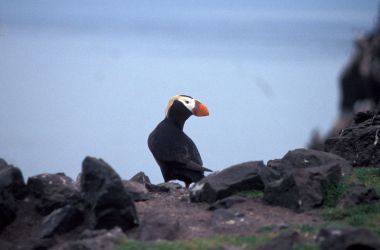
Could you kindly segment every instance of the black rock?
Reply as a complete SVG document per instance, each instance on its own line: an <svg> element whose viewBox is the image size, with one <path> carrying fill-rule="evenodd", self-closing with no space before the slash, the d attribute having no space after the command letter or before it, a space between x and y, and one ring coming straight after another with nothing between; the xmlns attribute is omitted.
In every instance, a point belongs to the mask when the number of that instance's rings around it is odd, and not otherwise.
<svg viewBox="0 0 380 250"><path fill-rule="evenodd" d="M66 233L72 230L81 224L84 220L84 214L77 208L70 205L55 210L44 218L40 227L36 234L40 238L46 238L61 234Z"/></svg>
<svg viewBox="0 0 380 250"><path fill-rule="evenodd" d="M309 149L305 149L301 148L290 151L281 159L279 159L268 161L268 167L274 169L284 175L288 173L297 169L303 169L313 167L318 167L328 165L338 165L341 169L343 175L350 175L352 171L352 165L343 158L339 156L334 154L316 150Z"/></svg>
<svg viewBox="0 0 380 250"><path fill-rule="evenodd" d="M29 178L27 184L28 190L34 197L38 199L38 203L36 205L36 209L41 215L45 215L49 214L56 209L63 207L69 204L73 204L77 203L81 201L81 196L75 182L69 177L62 173L55 174L42 174L35 176Z"/></svg>
<svg viewBox="0 0 380 250"><path fill-rule="evenodd" d="M380 241L372 232L367 229L359 228L327 228L321 229L318 235L317 240L320 246L320 250L352 250L356 249L379 250L380 248Z"/></svg>
<svg viewBox="0 0 380 250"><path fill-rule="evenodd" d="M19 168L9 165L2 159L0 159L0 190L4 190L8 192L13 195L16 199L21 199L25 197L27 193L26 187L23 176Z"/></svg>
<svg viewBox="0 0 380 250"><path fill-rule="evenodd" d="M82 164L81 187L84 197L89 204L95 216L93 222L93 227L96 229L110 229L116 226L118 226L125 231L138 225L138 216L132 199L125 189L121 179L111 166L101 159L97 159L92 157L86 157Z"/></svg>
<svg viewBox="0 0 380 250"><path fill-rule="evenodd" d="M148 191L145 185L139 182L133 181L123 181L124 188L131 197L133 201L145 201L150 199L150 196L148 195Z"/></svg>
<svg viewBox="0 0 380 250"><path fill-rule="evenodd" d="M232 207L233 205L245 202L247 201L247 198L246 198L239 196L232 196L216 201L216 202L211 205L210 205L208 209L212 211L212 210L221 209L219 208L227 209Z"/></svg>
<svg viewBox="0 0 380 250"><path fill-rule="evenodd" d="M142 224L139 228L138 237L139 240L145 241L168 240L176 240L177 236L180 229L180 225L178 220L165 214L157 213L152 213L145 217L147 218Z"/></svg>
<svg viewBox="0 0 380 250"><path fill-rule="evenodd" d="M131 178L130 181L133 181L138 182L145 185L146 184L151 184L151 182L148 176L143 172L140 172L138 173Z"/></svg>
<svg viewBox="0 0 380 250"><path fill-rule="evenodd" d="M80 236L79 239L64 242L53 247L52 250L108 250L115 249L122 241L125 237L122 231L119 227L116 227L111 230L94 230L96 231L88 230L84 231Z"/></svg>
<svg viewBox="0 0 380 250"><path fill-rule="evenodd" d="M166 182L158 184L157 186L161 187L165 187L166 188L170 190L168 191L174 191L180 189L181 189L184 187L180 184L175 182L169 181L170 182Z"/></svg>
<svg viewBox="0 0 380 250"><path fill-rule="evenodd" d="M9 250L13 249L15 250L20 249L16 247L13 243L6 241L0 239L0 249Z"/></svg>
<svg viewBox="0 0 380 250"><path fill-rule="evenodd" d="M350 126L344 129L338 136L327 139L325 145L325 151L339 155L349 161L355 166L364 167L380 167L380 114L373 112L369 117L360 113L353 119L357 120Z"/></svg>
<svg viewBox="0 0 380 250"><path fill-rule="evenodd" d="M325 190L331 186L335 186L340 182L341 176L351 172L351 167L345 160L337 156L323 152L311 150L298 149L287 153L283 159L270 162L268 166L282 173L282 178L266 185L263 200L270 204L285 207L300 212L309 210L320 206L324 203Z"/></svg>
<svg viewBox="0 0 380 250"><path fill-rule="evenodd" d="M147 182L146 187L147 188L149 192L163 192L165 193L170 192L170 188L166 186L161 185L149 184Z"/></svg>
<svg viewBox="0 0 380 250"><path fill-rule="evenodd" d="M130 179L130 181L138 182L145 185L145 186L149 192L170 192L170 188L164 185L158 185L152 184L148 176L143 172L139 172Z"/></svg>
<svg viewBox="0 0 380 250"><path fill-rule="evenodd" d="M17 204L15 200L13 195L12 195L8 192L4 190L0 192L0 232L7 226L13 222L16 218L17 210Z"/></svg>
<svg viewBox="0 0 380 250"><path fill-rule="evenodd" d="M342 208L346 208L362 204L367 204L380 201L380 197L375 191L373 188L367 188L365 185L361 184L357 184L348 188L347 190L339 200L337 206L337 207Z"/></svg>
<svg viewBox="0 0 380 250"><path fill-rule="evenodd" d="M146 183L146 185L145 185L149 192L161 192L166 193L177 190L183 188L183 186L181 186L181 184L173 182L166 182L164 183L156 184L152 184Z"/></svg>
<svg viewBox="0 0 380 250"><path fill-rule="evenodd" d="M279 177L275 171L266 167L262 161L256 161L254 162L248 162L232 166L221 171L207 176L195 184L190 193L190 198L192 202L201 202L205 201L211 203L242 191L253 190L264 190L265 184L266 183Z"/></svg>
<svg viewBox="0 0 380 250"><path fill-rule="evenodd" d="M16 199L21 199L25 197L26 193L26 187L21 171L16 167L7 164L5 160L0 159L0 232L7 226L13 222L16 218L17 212L17 203Z"/></svg>
<svg viewBox="0 0 380 250"><path fill-rule="evenodd" d="M302 241L301 237L298 232L286 232L273 239L269 242L259 247L258 246L258 250L293 250L295 245L298 243Z"/></svg>

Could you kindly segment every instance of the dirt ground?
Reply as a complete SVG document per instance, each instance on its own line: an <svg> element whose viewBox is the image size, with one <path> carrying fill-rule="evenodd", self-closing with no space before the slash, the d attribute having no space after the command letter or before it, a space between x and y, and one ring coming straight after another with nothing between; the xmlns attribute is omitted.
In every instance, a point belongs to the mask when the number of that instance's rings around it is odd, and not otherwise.
<svg viewBox="0 0 380 250"><path fill-rule="evenodd" d="M304 213L296 213L288 209L266 205L259 199L247 199L246 202L235 204L230 209L219 209L212 211L208 210L209 205L205 203L191 203L189 200L189 191L184 189L172 190L170 194L166 193L152 193L152 199L135 203L137 208L141 224L147 223L151 218L150 217L162 214L179 222L179 229L177 233L176 239L183 239L206 238L214 236L227 235L253 235L259 230L267 226L273 226L273 228L285 228L290 225L297 224L303 224L314 225L322 223L317 210ZM128 234L136 238L137 229Z"/></svg>

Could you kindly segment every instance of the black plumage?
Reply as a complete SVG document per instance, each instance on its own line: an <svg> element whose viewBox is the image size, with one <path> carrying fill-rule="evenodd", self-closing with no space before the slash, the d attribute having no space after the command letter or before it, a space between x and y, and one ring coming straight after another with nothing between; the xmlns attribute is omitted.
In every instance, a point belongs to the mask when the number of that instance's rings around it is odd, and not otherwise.
<svg viewBox="0 0 380 250"><path fill-rule="evenodd" d="M194 143L183 131L184 124L189 117L194 114L198 116L203 116L208 115L208 109L201 103L188 96L175 96L170 101L167 110L166 116L150 134L148 140L148 146L160 168L165 182L172 180L179 180L185 182L187 188L192 182L196 182L204 177L204 171L212 171L202 166L204 165L198 150ZM194 107L191 109L192 101Z"/></svg>

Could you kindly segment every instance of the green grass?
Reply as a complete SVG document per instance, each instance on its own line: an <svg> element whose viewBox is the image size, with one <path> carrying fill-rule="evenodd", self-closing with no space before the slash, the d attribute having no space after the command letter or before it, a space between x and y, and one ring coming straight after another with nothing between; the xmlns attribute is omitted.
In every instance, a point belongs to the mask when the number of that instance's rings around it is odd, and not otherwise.
<svg viewBox="0 0 380 250"><path fill-rule="evenodd" d="M330 223L341 223L350 225L356 227L366 227L373 231L380 236L380 203L359 205L349 208L334 208L337 202L347 189L351 185L355 183L361 183L368 187L373 188L380 196L380 173L379 168L355 168L352 175L344 177L340 183L336 186L330 187L327 190L326 195L325 208L322 212L322 217Z"/></svg>
<svg viewBox="0 0 380 250"><path fill-rule="evenodd" d="M294 228L298 231L302 233L306 233L317 234L320 228L315 226L316 225L304 224L299 224L297 225L293 225Z"/></svg>
<svg viewBox="0 0 380 250"><path fill-rule="evenodd" d="M366 227L373 230L380 235L380 204L378 203L376 204L360 205L350 208L340 209L342 208L330 208L323 211L322 215L325 220L345 223L355 227Z"/></svg>
<svg viewBox="0 0 380 250"><path fill-rule="evenodd" d="M373 188L380 196L380 172L379 168L369 167L364 168L354 168L352 175L343 177L340 182L336 185L331 185L324 187L325 196L324 207L331 208L335 207L340 198L347 190L350 186L356 183L361 183L368 187Z"/></svg>
<svg viewBox="0 0 380 250"><path fill-rule="evenodd" d="M355 175L358 181L362 183L368 187L373 187L376 192L376 193L380 195L380 169L378 168L359 168L355 169Z"/></svg>
<svg viewBox="0 0 380 250"><path fill-rule="evenodd" d="M257 233L268 233L274 231L276 229L276 225L267 225L263 226L256 230Z"/></svg>
<svg viewBox="0 0 380 250"><path fill-rule="evenodd" d="M339 199L344 193L347 189L349 185L350 182L349 181L347 178L343 178L341 182L336 185L329 185L325 187L324 188L325 198L324 202L324 206L327 207L331 208L336 206Z"/></svg>
<svg viewBox="0 0 380 250"><path fill-rule="evenodd" d="M155 242L146 242L135 240L125 239L115 250L192 250L222 250L225 246L240 247L244 246L250 249L254 249L268 242L272 239L287 231L291 231L296 230L306 239L310 241L297 244L294 249L299 250L314 250L319 249L317 244L313 240L319 231L319 227L315 227L307 224L294 224L283 230L277 230L275 225L264 226L256 231L256 235L252 236L223 236L204 239L183 240Z"/></svg>
<svg viewBox="0 0 380 250"><path fill-rule="evenodd" d="M259 245L271 239L270 237L242 236L225 236L223 237L216 237L208 239L197 239L185 241L157 242L145 242L134 240L130 240L126 239L116 250L143 250L147 249L156 250L195 250L199 249L206 250L216 250L223 249L224 246L246 246L250 248L255 248Z"/></svg>
<svg viewBox="0 0 380 250"><path fill-rule="evenodd" d="M264 194L263 191L253 190L248 190L250 191L245 191L237 193L237 195L239 195L247 198L254 199L262 199Z"/></svg>

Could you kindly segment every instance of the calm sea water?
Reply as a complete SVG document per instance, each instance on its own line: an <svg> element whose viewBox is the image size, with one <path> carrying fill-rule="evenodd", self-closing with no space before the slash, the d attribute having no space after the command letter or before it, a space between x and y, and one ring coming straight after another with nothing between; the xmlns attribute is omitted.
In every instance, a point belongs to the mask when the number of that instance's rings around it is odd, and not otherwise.
<svg viewBox="0 0 380 250"><path fill-rule="evenodd" d="M86 155L100 157L110 163L123 178L128 178L139 171L144 171L155 182L163 181L160 172L146 145L147 136L164 116L164 109L169 98L176 94L192 95L208 105L211 117L203 118L191 117L184 128L198 146L206 166L215 170L248 160L266 160L282 157L288 150L305 146L314 128L325 132L338 114L338 77L349 57L354 37L371 28L376 17L377 1L280 1L206 1L88 1L2 1L0 6L0 157L21 168L26 176L47 172L64 172L73 178L80 172L81 162Z"/></svg>

